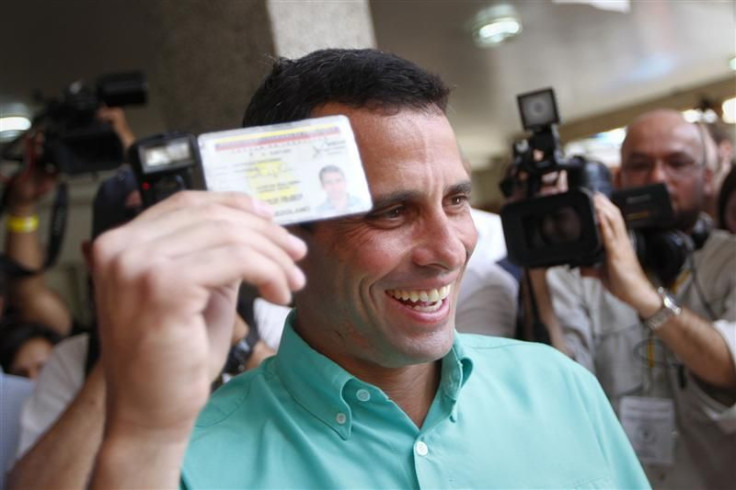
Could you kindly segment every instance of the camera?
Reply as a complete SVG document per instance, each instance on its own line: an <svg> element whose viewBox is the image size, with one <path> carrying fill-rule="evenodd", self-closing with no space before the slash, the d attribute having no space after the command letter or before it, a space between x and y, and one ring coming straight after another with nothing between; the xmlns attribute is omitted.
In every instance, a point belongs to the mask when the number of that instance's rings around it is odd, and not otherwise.
<svg viewBox="0 0 736 490"><path fill-rule="evenodd" d="M60 98L47 100L43 110L34 119L34 125L42 125L44 137L43 163L55 167L61 173L69 175L110 170L119 166L123 160L123 148L118 136L111 125L96 118L96 111L104 105L111 107L119 107L145 104L147 100L147 85L144 75L140 72L106 74L99 78L94 85L88 85L81 81L74 82L65 90Z"/></svg>
<svg viewBox="0 0 736 490"><path fill-rule="evenodd" d="M690 235L674 229L675 217L668 191L663 183L613 192L610 173L603 164L577 156L564 159L555 125L560 121L552 88L517 96L524 129L532 132L530 137L514 144L514 161L511 175L501 182L501 190L509 198L518 188L525 191L524 199L504 206L500 211L509 258L515 265L532 268L562 265L579 266L591 266L602 262L604 252L592 199L592 192L600 192L608 196L621 211L640 265L658 277L665 285L674 281L690 253L704 243L709 231L708 223L699 223L694 233ZM567 174L569 191L547 196L538 195L547 176L564 170Z"/></svg>
<svg viewBox="0 0 736 490"><path fill-rule="evenodd" d="M568 264L574 266L588 266L600 262L604 252L592 199L592 193L598 191L610 196L612 192L611 175L603 164L591 161L579 156L565 158L562 152L556 125L560 121L553 90L550 88L519 95L517 99L523 127L532 133L529 138L515 143L513 147L513 167L511 175L501 182L501 190L509 198L517 188L525 192L523 200L505 205L500 211L510 261L519 266L534 268ZM546 179L563 171L567 173L569 191L548 196L538 196Z"/></svg>
<svg viewBox="0 0 736 490"><path fill-rule="evenodd" d="M651 185L614 192L611 199L620 209L629 231L630 238L638 259L643 268L653 274L665 285L671 285L676 279L691 253L702 246L706 241L711 229L711 221L700 217L690 235L675 228L675 216L668 191L664 183Z"/></svg>
<svg viewBox="0 0 736 490"><path fill-rule="evenodd" d="M144 206L149 207L160 201L181 190L194 188L195 171L202 166L195 135L178 132L170 132L152 136L136 141L128 150L128 158L137 179Z"/></svg>
<svg viewBox="0 0 736 490"><path fill-rule="evenodd" d="M63 174L74 175L116 169L123 161L123 147L111 124L97 120L96 113L101 106L116 107L145 104L147 100L147 82L142 72L129 72L102 75L92 86L78 80L67 87L59 98L43 99L40 95L36 96L44 105L43 109L34 116L32 127L41 130L44 137L42 158L38 163L51 167ZM12 153L26 133L3 146L2 155L3 160L24 162L24 155Z"/></svg>

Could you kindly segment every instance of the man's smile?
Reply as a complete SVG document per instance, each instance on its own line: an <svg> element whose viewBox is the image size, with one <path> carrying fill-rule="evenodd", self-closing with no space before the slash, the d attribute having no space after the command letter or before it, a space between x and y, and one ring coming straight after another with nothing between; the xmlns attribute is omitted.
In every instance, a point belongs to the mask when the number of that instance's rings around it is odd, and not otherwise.
<svg viewBox="0 0 736 490"><path fill-rule="evenodd" d="M432 312L437 310L441 307L443 302L449 295L453 286L449 284L439 288L435 288L422 290L412 290L402 289L388 290L387 294L405 305L415 310L423 312Z"/></svg>

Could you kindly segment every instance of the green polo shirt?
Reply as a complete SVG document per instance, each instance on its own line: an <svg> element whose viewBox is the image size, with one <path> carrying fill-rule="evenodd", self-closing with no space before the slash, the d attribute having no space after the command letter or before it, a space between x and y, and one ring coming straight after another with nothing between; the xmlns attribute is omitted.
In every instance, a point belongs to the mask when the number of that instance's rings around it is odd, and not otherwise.
<svg viewBox="0 0 736 490"><path fill-rule="evenodd" d="M182 486L188 489L221 488L371 488L649 488L648 482L605 396L590 373L548 346L485 336L457 335L452 350L442 359L441 384L421 429L380 389L358 379L311 348L293 330L294 311L286 324L278 354L255 370L240 375L215 392L196 423L182 470Z"/></svg>

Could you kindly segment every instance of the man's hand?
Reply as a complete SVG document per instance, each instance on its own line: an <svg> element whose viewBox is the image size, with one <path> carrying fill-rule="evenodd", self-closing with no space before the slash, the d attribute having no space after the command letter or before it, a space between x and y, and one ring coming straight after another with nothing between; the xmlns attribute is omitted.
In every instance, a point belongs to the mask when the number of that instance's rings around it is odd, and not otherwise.
<svg viewBox="0 0 736 490"><path fill-rule="evenodd" d="M638 260L632 245L620 210L603 194L597 193L594 197L594 202L605 252L605 262L597 269L586 268L580 271L585 276L598 277L612 294L635 309L643 319L654 314L661 306L661 299L645 274Z"/></svg>
<svg viewBox="0 0 736 490"><path fill-rule="evenodd" d="M116 107L101 107L97 112L97 118L101 121L110 123L118 136L119 137L125 151L132 145L135 140L135 136L129 126L123 109Z"/></svg>
<svg viewBox="0 0 736 490"><path fill-rule="evenodd" d="M104 234L96 240L93 250L93 277L108 389L108 432L114 434L139 434L140 440L158 436L160 441L184 442L199 411L208 397L210 384L221 369L229 348L235 313L237 289L241 281L255 285L266 300L281 304L289 303L292 292L302 287L306 279L295 263L307 253L304 243L271 221L271 212L261 204L241 194L180 192L149 209L127 225Z"/></svg>
<svg viewBox="0 0 736 490"><path fill-rule="evenodd" d="M56 186L58 178L58 173L38 166L33 168L23 170L14 176L8 185L7 196L7 206L9 214L16 216L27 216L37 213L37 203Z"/></svg>

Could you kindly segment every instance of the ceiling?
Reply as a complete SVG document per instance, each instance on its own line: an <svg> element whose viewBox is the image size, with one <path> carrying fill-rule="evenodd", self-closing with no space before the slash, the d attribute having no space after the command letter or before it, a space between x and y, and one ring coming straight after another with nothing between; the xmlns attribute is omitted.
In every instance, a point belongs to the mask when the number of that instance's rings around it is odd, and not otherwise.
<svg viewBox="0 0 736 490"><path fill-rule="evenodd" d="M454 88L450 116L464 151L476 168L486 166L493 155L507 154L509 139L520 131L515 94L550 86L555 88L562 121L571 121L728 76L728 61L736 52L736 2L707 0L633 1L630 13L604 11L585 4L558 4L548 0L512 1L521 16L524 30L518 38L494 49L476 49L466 25L476 11L492 2L453 0L374 0L370 2L378 47L404 56L441 75ZM0 103L22 98L28 100L32 88L41 89L47 96L56 94L73 79L133 68L152 69L153 56L142 56L158 43L163 34L146 22L144 0L66 1L15 0L3 3L3 27L0 32ZM160 119L132 111L133 126L140 133L159 130Z"/></svg>
<svg viewBox="0 0 736 490"><path fill-rule="evenodd" d="M475 167L486 165L491 155L508 154L509 139L521 129L514 95L547 87L554 87L562 121L570 121L601 113L718 79L734 75L727 63L736 53L736 2L706 0L632 1L629 13L605 11L586 4L556 4L549 0L511 1L522 19L523 31L517 38L493 49L476 48L466 27L473 15L492 1L421 1L373 0L371 4L377 41L380 48L398 53L438 73L454 87L450 116L463 149Z"/></svg>

